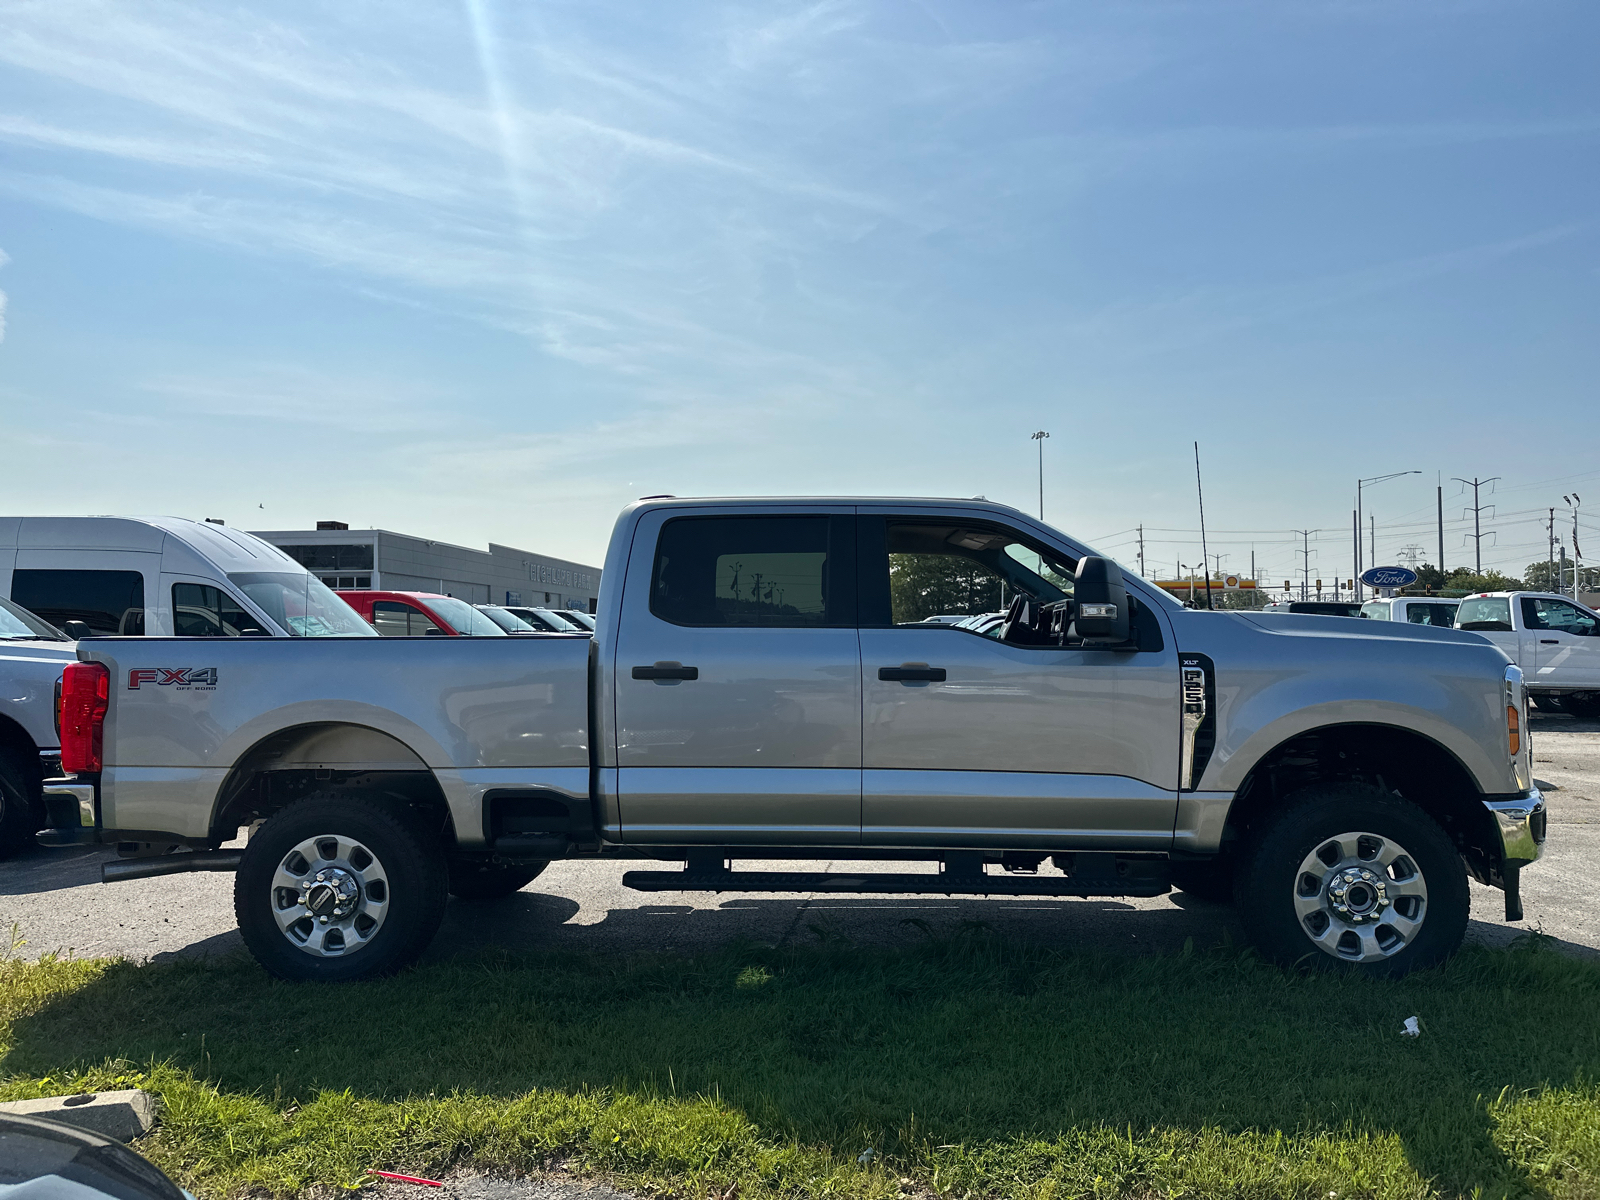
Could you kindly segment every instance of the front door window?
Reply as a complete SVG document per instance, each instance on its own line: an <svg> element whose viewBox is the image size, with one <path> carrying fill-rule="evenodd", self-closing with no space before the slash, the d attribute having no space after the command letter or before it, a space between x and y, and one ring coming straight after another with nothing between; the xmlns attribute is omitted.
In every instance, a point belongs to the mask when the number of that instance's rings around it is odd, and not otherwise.
<svg viewBox="0 0 1600 1200"><path fill-rule="evenodd" d="M375 601L373 607L372 625L380 636L401 637L412 637L443 634L447 633L418 608L401 602L391 601Z"/></svg>

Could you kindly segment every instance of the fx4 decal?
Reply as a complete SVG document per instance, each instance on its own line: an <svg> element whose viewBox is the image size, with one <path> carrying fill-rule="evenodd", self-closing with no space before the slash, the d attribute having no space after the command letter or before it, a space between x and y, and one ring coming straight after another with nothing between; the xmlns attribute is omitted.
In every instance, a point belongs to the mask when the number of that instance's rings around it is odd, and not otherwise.
<svg viewBox="0 0 1600 1200"><path fill-rule="evenodd" d="M217 668L138 668L129 670L128 685L129 690L138 690L145 684L186 688L197 686L215 687L217 682Z"/></svg>

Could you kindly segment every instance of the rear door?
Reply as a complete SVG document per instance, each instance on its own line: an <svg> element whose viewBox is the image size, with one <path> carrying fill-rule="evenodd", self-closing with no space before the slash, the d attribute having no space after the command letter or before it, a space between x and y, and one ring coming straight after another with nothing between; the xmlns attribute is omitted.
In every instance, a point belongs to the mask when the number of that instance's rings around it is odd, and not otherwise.
<svg viewBox="0 0 1600 1200"><path fill-rule="evenodd" d="M1600 688L1600 625L1594 614L1570 602L1546 596L1525 596L1520 599L1524 626L1535 643L1534 668L1529 682L1539 685Z"/></svg>
<svg viewBox="0 0 1600 1200"><path fill-rule="evenodd" d="M851 508L764 506L756 511L667 508L645 513L637 527L626 573L614 667L617 788L623 841L640 844L857 844L860 836L860 657L855 623L854 524Z"/></svg>
<svg viewBox="0 0 1600 1200"><path fill-rule="evenodd" d="M1029 533L955 510L907 510L862 516L860 574L863 701L863 843L880 845L1167 849L1171 845L1177 808L1180 736L1180 670L1170 634L1139 653L1010 643L966 627L925 623L929 617L1000 610L1019 592L1048 603L1070 594L1077 559Z"/></svg>

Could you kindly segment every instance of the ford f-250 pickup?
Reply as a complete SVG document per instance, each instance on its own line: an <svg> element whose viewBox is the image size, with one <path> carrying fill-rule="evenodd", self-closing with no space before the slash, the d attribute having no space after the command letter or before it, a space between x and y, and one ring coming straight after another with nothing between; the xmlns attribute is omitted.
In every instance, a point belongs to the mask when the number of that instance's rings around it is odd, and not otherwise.
<svg viewBox="0 0 1600 1200"><path fill-rule="evenodd" d="M1255 943L1269 956L1389 974L1440 961L1459 945L1469 913L1468 875L1505 890L1508 918L1519 918L1518 871L1541 854L1544 803L1531 778L1522 673L1475 633L1326 617L1189 611L1078 542L1004 505L960 500L649 500L627 507L612 534L594 638L394 639L101 638L81 643L62 685L63 779L47 785L48 844L118 843L123 857L104 866L107 882L194 870L233 871L236 913L247 946L269 972L292 979L353 979L395 970L416 958L437 930L448 897L487 898L521 889L552 859L579 856L631 859L623 882L634 889L1035 896L1155 896L1176 887L1234 900ZM895 871L740 870L735 860L902 860ZM923 618L1000 608L1008 614L998 639ZM248 828L244 850L222 848Z"/></svg>

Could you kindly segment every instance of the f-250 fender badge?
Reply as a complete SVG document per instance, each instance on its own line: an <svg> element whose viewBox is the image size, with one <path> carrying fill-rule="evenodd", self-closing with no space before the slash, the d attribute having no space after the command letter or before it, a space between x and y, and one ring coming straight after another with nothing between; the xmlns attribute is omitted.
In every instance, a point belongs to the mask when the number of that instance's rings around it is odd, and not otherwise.
<svg viewBox="0 0 1600 1200"><path fill-rule="evenodd" d="M182 690L194 688L212 688L216 686L218 673L216 667L206 668L136 668L128 671L128 690L139 690L143 684L152 684L163 687L176 687Z"/></svg>

